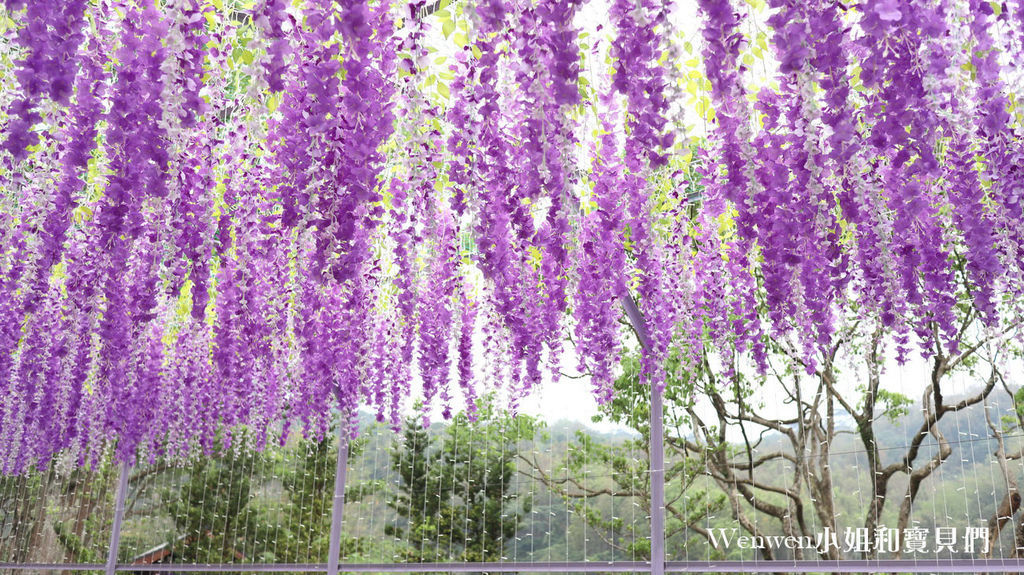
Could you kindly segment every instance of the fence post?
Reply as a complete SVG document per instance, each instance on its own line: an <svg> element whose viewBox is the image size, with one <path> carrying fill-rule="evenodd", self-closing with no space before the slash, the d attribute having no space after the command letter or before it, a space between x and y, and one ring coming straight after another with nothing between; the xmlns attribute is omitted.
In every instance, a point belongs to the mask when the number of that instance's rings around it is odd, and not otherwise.
<svg viewBox="0 0 1024 575"><path fill-rule="evenodd" d="M650 456L651 514L651 575L663 575L665 567L665 529L664 488L665 474L663 436L663 418L662 390L652 384L651 389L650 427Z"/></svg>
<svg viewBox="0 0 1024 575"><path fill-rule="evenodd" d="M345 494L345 486L349 443L347 435L347 428L344 419L339 427L338 450L332 507L332 514L327 575L337 575L339 571L341 536Z"/></svg>
<svg viewBox="0 0 1024 575"><path fill-rule="evenodd" d="M651 571L652 575L663 575L665 568L665 543L664 474L665 470L664 459L663 405L662 390L651 385L651 400L649 422L649 473L651 494L650 509L650 527ZM620 301L641 345L645 349L649 347L649 338L645 320L631 296L625 294L620 297Z"/></svg>
<svg viewBox="0 0 1024 575"><path fill-rule="evenodd" d="M115 494L115 506L112 526L112 530L105 569L105 575L114 575L118 556L122 524L129 477L131 470L130 466L126 463L122 463L119 467L119 475L118 482Z"/></svg>

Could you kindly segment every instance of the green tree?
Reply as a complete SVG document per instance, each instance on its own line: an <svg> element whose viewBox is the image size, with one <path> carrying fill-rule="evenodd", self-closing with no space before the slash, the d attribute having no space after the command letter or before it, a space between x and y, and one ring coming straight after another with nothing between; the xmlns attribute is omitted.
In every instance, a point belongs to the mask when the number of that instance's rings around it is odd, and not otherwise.
<svg viewBox="0 0 1024 575"><path fill-rule="evenodd" d="M515 491L510 484L515 475L520 442L533 439L538 429L538 423L530 417L509 415L495 408L492 400L481 401L474 418L463 412L452 419L442 437L435 437L423 426L420 417L411 417L405 420L401 438L394 442L391 449L392 467L401 479L396 491L389 496L387 503L400 518L400 525L385 526L385 534L407 541L405 558L414 562L459 561L479 562L500 560L505 543L513 539L526 514L530 512L532 502Z"/></svg>
<svg viewBox="0 0 1024 575"><path fill-rule="evenodd" d="M225 563L248 559L246 554L248 538L266 530L261 524L258 511L250 505L255 490L252 481L252 467L262 455L239 450L233 450L219 457L206 457L198 459L192 467L188 479L177 489L164 492L164 505L174 521L177 536L172 543L173 555L176 562L213 563Z"/></svg>
<svg viewBox="0 0 1024 575"><path fill-rule="evenodd" d="M285 563L322 562L327 560L329 547L338 439L336 433L330 433L320 440L301 440L296 447L298 462L283 467L282 482L288 501L284 510L260 540L272 542L273 546L262 553L261 561ZM378 484L369 482L355 482L346 486L346 502L354 502L380 489ZM341 549L342 557L364 550L364 541L356 537L343 536ZM350 458L358 457L365 447L365 439L350 440L348 452Z"/></svg>
<svg viewBox="0 0 1024 575"><path fill-rule="evenodd" d="M50 563L54 562L83 563L102 563L106 557L106 543L109 539L111 520L109 512L113 505L113 493L117 478L117 467L105 458L95 467L76 467L68 462L69 454L55 457L44 469L34 468L19 476L0 476L0 563Z"/></svg>
<svg viewBox="0 0 1024 575"><path fill-rule="evenodd" d="M188 480L177 488L163 492L163 504L175 523L172 545L175 562L218 563L236 562L281 563L326 562L328 553L338 441L336 433L330 433L320 440L302 439L284 448L269 448L261 453L246 449L234 450L198 459L192 467ZM269 479L280 478L284 505L267 508L253 503L258 491L274 488ZM353 501L374 492L379 487L362 482L347 486L346 501ZM341 550L346 555L362 550L363 541L355 537L344 537ZM349 444L349 457L357 457L366 444L362 439Z"/></svg>
<svg viewBox="0 0 1024 575"><path fill-rule="evenodd" d="M588 525L613 551L615 558L650 559L649 525L647 521L631 522L601 506L601 499L608 497L634 502L649 516L651 505L650 474L650 387L639 382L639 358L635 355L625 355L622 360L622 374L614 382L615 394L611 400L601 406L595 422L605 421L628 427L636 433L631 438L611 444L595 440L586 430L578 430L568 451L568 475L558 478L537 459L522 458L529 466L527 474L563 498L574 511L584 517ZM664 394L664 427L666 455L665 483L666 487L666 537L669 549L706 548L708 519L726 508L726 498L722 493L705 487L701 480L706 464L707 453L687 453L675 440L684 435L690 420L685 408L692 403L693 388L678 367L679 361L674 355L668 362L668 379ZM602 483L587 478L609 474L610 481ZM713 549L712 558L720 558Z"/></svg>

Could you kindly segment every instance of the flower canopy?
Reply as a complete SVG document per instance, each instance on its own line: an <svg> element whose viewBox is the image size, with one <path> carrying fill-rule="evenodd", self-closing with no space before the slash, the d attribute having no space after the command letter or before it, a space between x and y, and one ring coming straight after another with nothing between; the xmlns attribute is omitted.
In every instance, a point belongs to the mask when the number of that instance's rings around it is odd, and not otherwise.
<svg viewBox="0 0 1024 575"><path fill-rule="evenodd" d="M1024 285L1024 150L1020 96L1024 57L1024 0L756 1L698 0L699 33L688 40L672 2L649 0L484 0L454 4L372 0L4 0L0 52L0 472L14 474L68 450L88 464L114 446L120 459L188 455L248 425L263 442L277 423L323 435L336 414L370 406L381 420L397 421L403 400L415 386L446 413L458 397L471 405L481 378L504 382L514 403L547 374L557 376L564 349L571 348L601 401L609 399L624 333L619 299L635 297L651 335L642 360L646 382L664 385L663 362L671 348L695 362L706 350L763 360L771 338L792 338L813 366L816 348L829 345L848 312L894 334L901 353L932 337L954 346L956 306L973 306L992 327L1015 313Z"/></svg>

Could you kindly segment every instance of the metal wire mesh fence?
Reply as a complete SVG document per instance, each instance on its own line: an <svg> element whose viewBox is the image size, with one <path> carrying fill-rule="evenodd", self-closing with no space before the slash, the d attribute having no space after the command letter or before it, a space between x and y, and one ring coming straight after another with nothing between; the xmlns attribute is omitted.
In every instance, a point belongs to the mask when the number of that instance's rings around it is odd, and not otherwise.
<svg viewBox="0 0 1024 575"><path fill-rule="evenodd" d="M0 478L0 563L60 563L66 561L69 551L83 563L103 562L108 554L114 506L114 497L117 480L117 469L109 464L95 469L78 467L70 457L56 459L49 467L27 475Z"/></svg>
<svg viewBox="0 0 1024 575"><path fill-rule="evenodd" d="M682 431L676 418L701 419L709 429L718 415L726 424L731 416L728 398L717 408L682 416L674 397L666 401L663 476L654 473L648 390L637 388L613 431L598 431L576 421L549 422L507 414L485 403L473 418L461 413L449 421L428 425L416 414L394 429L363 415L357 439L290 437L255 450L243 435L211 447L206 454L186 463L151 459L121 468L109 463L83 469L71 455L62 455L44 469L0 480L0 570L37 573L482 572L973 572L1021 569L1018 480L1022 439L995 423L1014 414L1012 404L986 399L949 414L920 441L912 472L894 477L884 493L890 500L868 530L865 519L875 493L876 470L901 461L915 442L918 415L911 410L875 425L881 461L874 465L850 426L821 443L810 422L796 421L746 440ZM653 527L653 481L664 480L663 527ZM339 445L345 462L343 483L337 480ZM655 561L659 540L666 555ZM915 471L928 477L915 484Z"/></svg>
<svg viewBox="0 0 1024 575"><path fill-rule="evenodd" d="M157 463L133 469L125 509L119 556L121 562L136 564L275 563L326 563L331 510L331 494L337 451L337 442L326 439L318 442L294 440L287 445L258 452L246 448L230 449L183 467Z"/></svg>

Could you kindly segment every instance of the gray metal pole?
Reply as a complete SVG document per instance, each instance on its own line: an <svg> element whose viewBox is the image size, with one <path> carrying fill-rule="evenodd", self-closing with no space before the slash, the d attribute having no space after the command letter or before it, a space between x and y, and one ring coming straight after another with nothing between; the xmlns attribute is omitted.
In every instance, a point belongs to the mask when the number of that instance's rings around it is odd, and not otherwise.
<svg viewBox="0 0 1024 575"><path fill-rule="evenodd" d="M105 567L105 575L114 575L116 568L124 512L125 502L128 486L128 482L131 469L127 463L122 463L119 468L119 476L118 483L115 494L115 505L111 536L108 551L107 561Z"/></svg>
<svg viewBox="0 0 1024 575"><path fill-rule="evenodd" d="M663 417L662 390L656 386L651 385L650 434L651 534L651 575L663 575L665 571L665 524L664 491L665 472L663 438Z"/></svg>
<svg viewBox="0 0 1024 575"><path fill-rule="evenodd" d="M345 488L349 442L348 443L347 430L344 419L339 427L339 441L332 509L332 516L327 571L328 575L337 575L339 571L341 544L342 521L344 508Z"/></svg>
<svg viewBox="0 0 1024 575"><path fill-rule="evenodd" d="M650 439L649 467L651 496L650 515L650 528L651 570L652 575L663 575L665 571L665 520L664 497L664 454L663 407L662 390L652 385L649 421ZM620 296L620 301L628 318L636 333L641 345L645 348L649 348L649 336L645 320L632 298L628 294Z"/></svg>

